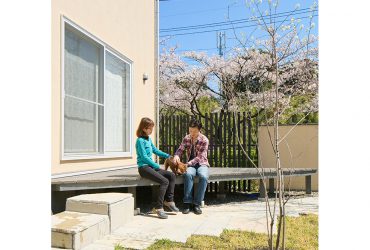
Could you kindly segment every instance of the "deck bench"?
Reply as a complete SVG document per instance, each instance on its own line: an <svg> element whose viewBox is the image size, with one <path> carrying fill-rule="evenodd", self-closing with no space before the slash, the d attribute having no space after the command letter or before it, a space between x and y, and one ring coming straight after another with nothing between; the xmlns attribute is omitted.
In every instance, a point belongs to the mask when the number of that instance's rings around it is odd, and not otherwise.
<svg viewBox="0 0 370 250"><path fill-rule="evenodd" d="M69 191L95 189L103 189L127 187L129 193L132 193L135 199L135 208L136 206L136 187L141 186L154 186L159 184L147 179L141 178L137 171L137 167L129 168L81 175L57 178L53 178L51 182L52 191ZM265 198L265 191L263 187L261 177L256 168L227 168L211 167L209 173L209 178L208 182L220 182L220 191L218 195L220 198L225 197L224 190L224 185L226 181L248 180L260 180L260 198ZM311 176L317 173L317 169L311 168L284 168L283 173L285 177L305 176L306 193L311 195ZM264 178L269 181L269 193L274 193L274 179L277 177L275 168L264 168ZM176 180L176 184L183 184L183 176L177 176ZM195 179L195 183L199 182L197 176Z"/></svg>

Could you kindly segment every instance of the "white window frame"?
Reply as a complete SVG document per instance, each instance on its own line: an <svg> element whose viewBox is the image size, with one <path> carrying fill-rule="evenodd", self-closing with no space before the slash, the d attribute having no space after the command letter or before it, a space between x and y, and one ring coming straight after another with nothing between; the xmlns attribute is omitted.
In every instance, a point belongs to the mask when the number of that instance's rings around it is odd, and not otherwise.
<svg viewBox="0 0 370 250"><path fill-rule="evenodd" d="M133 74L133 61L123 55L103 41L81 27L66 17L62 15L61 18L61 160L72 160L93 159L127 157L133 157L133 109L132 104L133 86L132 82ZM130 90L129 97L129 106L130 104L129 113L129 148L129 152L104 152L105 139L104 132L105 122L106 118L105 116L106 112L104 112L103 121L103 128L100 127L103 138L103 153L64 153L64 110L65 88L64 80L65 40L65 25L66 23L86 36L91 39L95 42L102 46L103 50L103 67L102 71L105 75L105 56L107 51L112 54L129 65L130 67L130 71L129 86ZM105 108L105 95L106 91L104 91L103 104ZM103 74L103 88L105 88L104 80L105 76ZM98 145L99 148L102 145Z"/></svg>

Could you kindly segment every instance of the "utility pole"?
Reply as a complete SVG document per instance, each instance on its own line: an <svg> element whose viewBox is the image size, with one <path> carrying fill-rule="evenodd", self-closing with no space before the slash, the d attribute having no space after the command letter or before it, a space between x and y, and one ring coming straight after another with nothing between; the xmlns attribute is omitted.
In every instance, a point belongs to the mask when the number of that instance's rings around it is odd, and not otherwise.
<svg viewBox="0 0 370 250"><path fill-rule="evenodd" d="M221 57L224 56L224 51L226 48L226 36L225 32L217 32L216 36L217 48L219 52L219 56Z"/></svg>
<svg viewBox="0 0 370 250"><path fill-rule="evenodd" d="M216 37L217 46L218 52L220 57L224 57L224 53L226 48L226 37L225 32L217 32ZM223 92L222 85L221 81L219 79L219 90L221 94ZM221 97L220 102L223 107L224 104Z"/></svg>

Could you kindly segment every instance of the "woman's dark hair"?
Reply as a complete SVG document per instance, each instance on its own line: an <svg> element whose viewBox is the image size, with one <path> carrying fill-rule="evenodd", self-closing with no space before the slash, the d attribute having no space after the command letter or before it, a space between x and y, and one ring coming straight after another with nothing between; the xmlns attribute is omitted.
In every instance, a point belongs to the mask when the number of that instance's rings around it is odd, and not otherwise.
<svg viewBox="0 0 370 250"><path fill-rule="evenodd" d="M144 137L148 136L143 130L143 129L154 126L154 122L149 118L145 117L141 119L140 123L136 132L137 137Z"/></svg>
<svg viewBox="0 0 370 250"><path fill-rule="evenodd" d="M189 123L189 129L190 127L192 128L197 127L200 131L202 127L202 123L198 120L194 118L191 118L191 119Z"/></svg>

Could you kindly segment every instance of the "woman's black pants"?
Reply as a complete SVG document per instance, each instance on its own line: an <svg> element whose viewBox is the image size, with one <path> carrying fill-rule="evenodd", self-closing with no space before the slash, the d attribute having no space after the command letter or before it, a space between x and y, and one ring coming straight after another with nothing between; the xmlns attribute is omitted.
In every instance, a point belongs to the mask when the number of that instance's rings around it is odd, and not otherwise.
<svg viewBox="0 0 370 250"><path fill-rule="evenodd" d="M174 173L172 172L161 169L153 169L152 167L148 166L144 166L138 168L140 176L144 178L148 179L160 184L159 192L155 207L157 209L163 208L163 203L164 199L169 202L172 202L174 197L174 193L175 183L176 177Z"/></svg>

